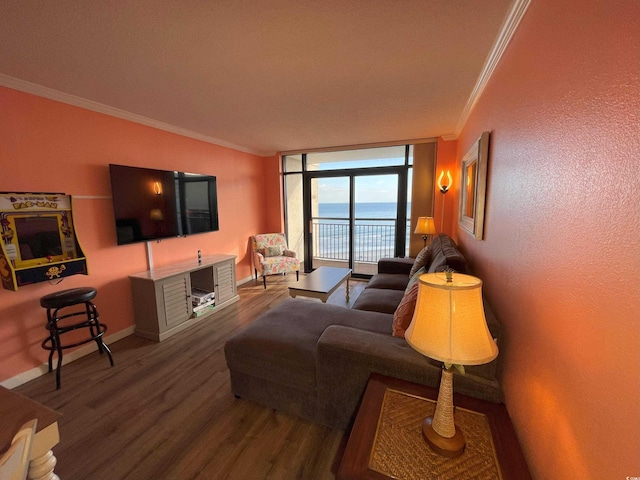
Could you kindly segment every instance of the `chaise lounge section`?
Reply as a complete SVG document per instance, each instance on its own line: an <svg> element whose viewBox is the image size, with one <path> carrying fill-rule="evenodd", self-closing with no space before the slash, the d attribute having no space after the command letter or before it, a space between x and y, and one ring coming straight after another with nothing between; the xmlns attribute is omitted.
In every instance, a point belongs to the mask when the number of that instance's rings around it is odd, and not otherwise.
<svg viewBox="0 0 640 480"><path fill-rule="evenodd" d="M411 348L402 336L394 336L394 314L403 300L408 284L424 272L433 272L451 268L466 273L466 262L453 241L445 235L440 235L414 259L384 259L379 262L379 273L374 275L351 309L304 299L287 299L268 311L225 344L225 355L230 372L232 393L236 396L255 401L272 408L335 428L346 428L353 419L370 374L374 372L432 386L439 385L441 364L423 356ZM499 403L504 399L498 380L501 368L501 356L487 365L466 367L466 375L455 374L455 392ZM485 300L485 314L490 331L499 345L501 328Z"/></svg>

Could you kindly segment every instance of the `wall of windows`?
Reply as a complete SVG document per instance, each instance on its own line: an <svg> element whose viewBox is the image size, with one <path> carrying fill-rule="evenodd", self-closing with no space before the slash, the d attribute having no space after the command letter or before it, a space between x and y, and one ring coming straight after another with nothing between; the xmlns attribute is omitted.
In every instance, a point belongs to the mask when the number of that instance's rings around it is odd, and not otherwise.
<svg viewBox="0 0 640 480"><path fill-rule="evenodd" d="M354 275L368 275L376 273L378 258L414 254L412 229L418 216L431 216L433 207L433 174L435 166L435 143L415 145L406 145L337 151L303 153L283 156L285 203L285 219L289 244L305 262L306 271L325 265L353 268ZM431 201L425 201L424 172L430 172L426 188L430 188ZM413 167L420 175L420 183L416 185ZM423 242L419 239L420 249Z"/></svg>

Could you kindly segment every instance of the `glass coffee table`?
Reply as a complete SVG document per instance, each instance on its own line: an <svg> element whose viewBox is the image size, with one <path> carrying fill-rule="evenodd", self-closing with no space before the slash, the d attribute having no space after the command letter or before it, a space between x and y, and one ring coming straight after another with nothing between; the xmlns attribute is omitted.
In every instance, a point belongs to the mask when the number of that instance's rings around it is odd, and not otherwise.
<svg viewBox="0 0 640 480"><path fill-rule="evenodd" d="M347 268L323 267L318 268L311 273L303 277L293 286L289 286L289 293L291 297L302 296L317 298L326 303L328 298L342 283L346 281L346 300L349 301L349 279L353 270Z"/></svg>

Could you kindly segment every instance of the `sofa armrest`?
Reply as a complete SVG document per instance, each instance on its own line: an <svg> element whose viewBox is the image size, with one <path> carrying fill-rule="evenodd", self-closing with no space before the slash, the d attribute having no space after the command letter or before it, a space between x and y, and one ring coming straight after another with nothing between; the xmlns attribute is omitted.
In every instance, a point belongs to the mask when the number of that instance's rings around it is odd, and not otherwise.
<svg viewBox="0 0 640 480"><path fill-rule="evenodd" d="M394 258L381 258L378 262L378 273L382 273L397 274L399 273L409 275L415 259L411 258L400 258L396 257Z"/></svg>
<svg viewBox="0 0 640 480"><path fill-rule="evenodd" d="M296 252L293 251L288 249L285 249L283 252L283 256L295 258L297 258Z"/></svg>
<svg viewBox="0 0 640 480"><path fill-rule="evenodd" d="M347 427L354 417L361 397L364 392L369 376L373 372L438 388L440 378L441 364L423 356L411 348L403 338L333 324L326 329L317 344L317 381L320 404L323 413L324 423L339 428ZM455 373L454 388L456 392L495 402L501 402L503 398L499 383L494 379L488 379L469 374L463 376Z"/></svg>

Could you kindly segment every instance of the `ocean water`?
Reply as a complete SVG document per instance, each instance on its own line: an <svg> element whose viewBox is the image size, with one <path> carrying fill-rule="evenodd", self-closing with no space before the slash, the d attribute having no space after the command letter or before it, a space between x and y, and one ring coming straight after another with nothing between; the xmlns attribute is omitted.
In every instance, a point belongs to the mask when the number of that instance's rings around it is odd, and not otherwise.
<svg viewBox="0 0 640 480"><path fill-rule="evenodd" d="M364 262L377 262L378 258L394 256L395 251L395 229L396 203L377 202L379 203L355 203L354 245L354 260ZM349 203L319 203L318 208L318 215L314 220L314 256L322 258L348 260L349 250Z"/></svg>
<svg viewBox="0 0 640 480"><path fill-rule="evenodd" d="M396 214L396 203L379 202L375 203L355 203L355 215L356 219L369 219L373 218L388 219L386 218L395 220ZM349 203L318 203L318 217L343 218L348 219L349 213Z"/></svg>

